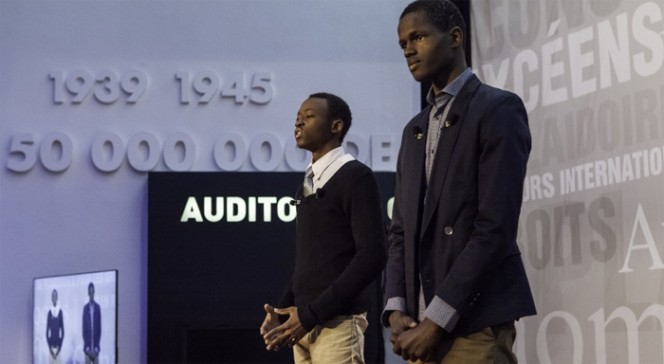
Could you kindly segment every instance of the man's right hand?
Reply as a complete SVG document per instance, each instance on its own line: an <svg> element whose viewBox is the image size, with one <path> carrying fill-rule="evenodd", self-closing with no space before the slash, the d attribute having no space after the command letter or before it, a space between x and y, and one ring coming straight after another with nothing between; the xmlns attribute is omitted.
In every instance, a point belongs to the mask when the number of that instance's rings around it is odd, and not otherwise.
<svg viewBox="0 0 664 364"><path fill-rule="evenodd" d="M273 329L280 325L278 314L274 311L274 307L268 304L264 304L264 309L266 313L265 319L260 327L260 332L261 336L263 336Z"/></svg>
<svg viewBox="0 0 664 364"><path fill-rule="evenodd" d="M403 332L414 328L418 325L416 321L406 314L400 311L396 310L391 313L389 317L390 328L391 332L390 340L393 346L393 352L401 357L402 350L398 343L397 339Z"/></svg>

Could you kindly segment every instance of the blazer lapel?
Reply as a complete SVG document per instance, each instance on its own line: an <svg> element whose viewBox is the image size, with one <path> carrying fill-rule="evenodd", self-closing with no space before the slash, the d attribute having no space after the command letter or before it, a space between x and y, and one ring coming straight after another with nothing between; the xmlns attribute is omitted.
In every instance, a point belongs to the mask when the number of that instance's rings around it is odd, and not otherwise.
<svg viewBox="0 0 664 364"><path fill-rule="evenodd" d="M471 99L480 82L476 76L471 76L454 100L446 119L436 152L434 162L426 195L420 231L423 235L431 221L431 220L438 205L441 193L447 177L450 160Z"/></svg>
<svg viewBox="0 0 664 364"><path fill-rule="evenodd" d="M423 189L426 185L425 178L425 152L427 135L428 117L431 107L425 108L421 115L414 123L412 127L412 138L409 138L407 155L408 153L408 166L403 170L410 175L402 180L407 181L413 181L405 189L406 194L405 201L415 202L415 209L411 211L417 214L412 213L402 218L410 220L410 226L414 226L412 238L416 241L416 238L419 233L417 221L421 215L423 199Z"/></svg>

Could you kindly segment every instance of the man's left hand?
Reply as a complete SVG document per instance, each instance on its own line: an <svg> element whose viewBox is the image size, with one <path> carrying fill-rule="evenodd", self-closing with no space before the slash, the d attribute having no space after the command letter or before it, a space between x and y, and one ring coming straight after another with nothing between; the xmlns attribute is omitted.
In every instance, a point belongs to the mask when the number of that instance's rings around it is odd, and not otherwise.
<svg viewBox="0 0 664 364"><path fill-rule="evenodd" d="M405 331L398 336L397 342L401 349L401 355L404 360L409 360L414 361L419 360L426 361L432 353L437 344L441 341L444 333L442 328L429 319L425 319L420 323L415 328Z"/></svg>

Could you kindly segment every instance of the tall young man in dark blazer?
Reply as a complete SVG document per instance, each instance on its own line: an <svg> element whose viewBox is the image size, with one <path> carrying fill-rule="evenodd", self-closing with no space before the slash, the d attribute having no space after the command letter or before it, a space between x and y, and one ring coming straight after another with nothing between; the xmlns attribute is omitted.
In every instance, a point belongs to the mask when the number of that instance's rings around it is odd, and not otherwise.
<svg viewBox="0 0 664 364"><path fill-rule="evenodd" d="M305 180L296 193L297 217L295 266L292 279L277 309L265 304L266 317L260 329L268 350L274 350L288 345L292 347L296 364L364 364L364 332L367 326L366 314L370 304L368 287L384 268L386 257L384 228L378 187L372 171L343 150L341 144L351 124L351 112L345 101L330 93L315 93L303 102L297 114L294 133L297 146L311 152L312 159L305 174Z"/></svg>
<svg viewBox="0 0 664 364"><path fill-rule="evenodd" d="M404 127L397 165L395 198L386 272L386 304L382 323L390 327L393 350L405 360L432 363L516 363L512 348L515 335L515 320L536 313L534 303L516 239L518 219L522 200L522 190L531 143L526 111L520 98L514 94L482 84L466 65L464 50L465 23L456 6L448 0L419 1L409 4L402 13L398 27L398 38L410 72L417 81L433 83L427 98L430 104Z"/></svg>

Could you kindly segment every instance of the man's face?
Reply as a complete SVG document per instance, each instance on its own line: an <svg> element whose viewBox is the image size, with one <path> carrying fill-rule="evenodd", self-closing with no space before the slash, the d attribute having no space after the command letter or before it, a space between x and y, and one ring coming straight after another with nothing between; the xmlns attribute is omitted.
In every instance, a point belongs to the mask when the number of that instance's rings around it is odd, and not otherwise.
<svg viewBox="0 0 664 364"><path fill-rule="evenodd" d="M399 22L398 29L399 45L403 50L409 69L415 80L419 82L428 81L435 81L439 79L447 77L454 65L452 61L453 55L451 44L451 38L449 33L440 31L436 26L429 22L422 12L416 11L403 16Z"/></svg>
<svg viewBox="0 0 664 364"><path fill-rule="evenodd" d="M329 118L327 104L327 100L319 98L309 98L303 102L297 114L294 133L295 140L298 147L313 152L320 149L333 138L332 127Z"/></svg>
<svg viewBox="0 0 664 364"><path fill-rule="evenodd" d="M56 290L53 290L52 293L52 300L53 306L56 306L58 298L58 294Z"/></svg>
<svg viewBox="0 0 664 364"><path fill-rule="evenodd" d="M90 301L92 301L94 300L94 296L95 292L94 286L89 286L88 291Z"/></svg>

